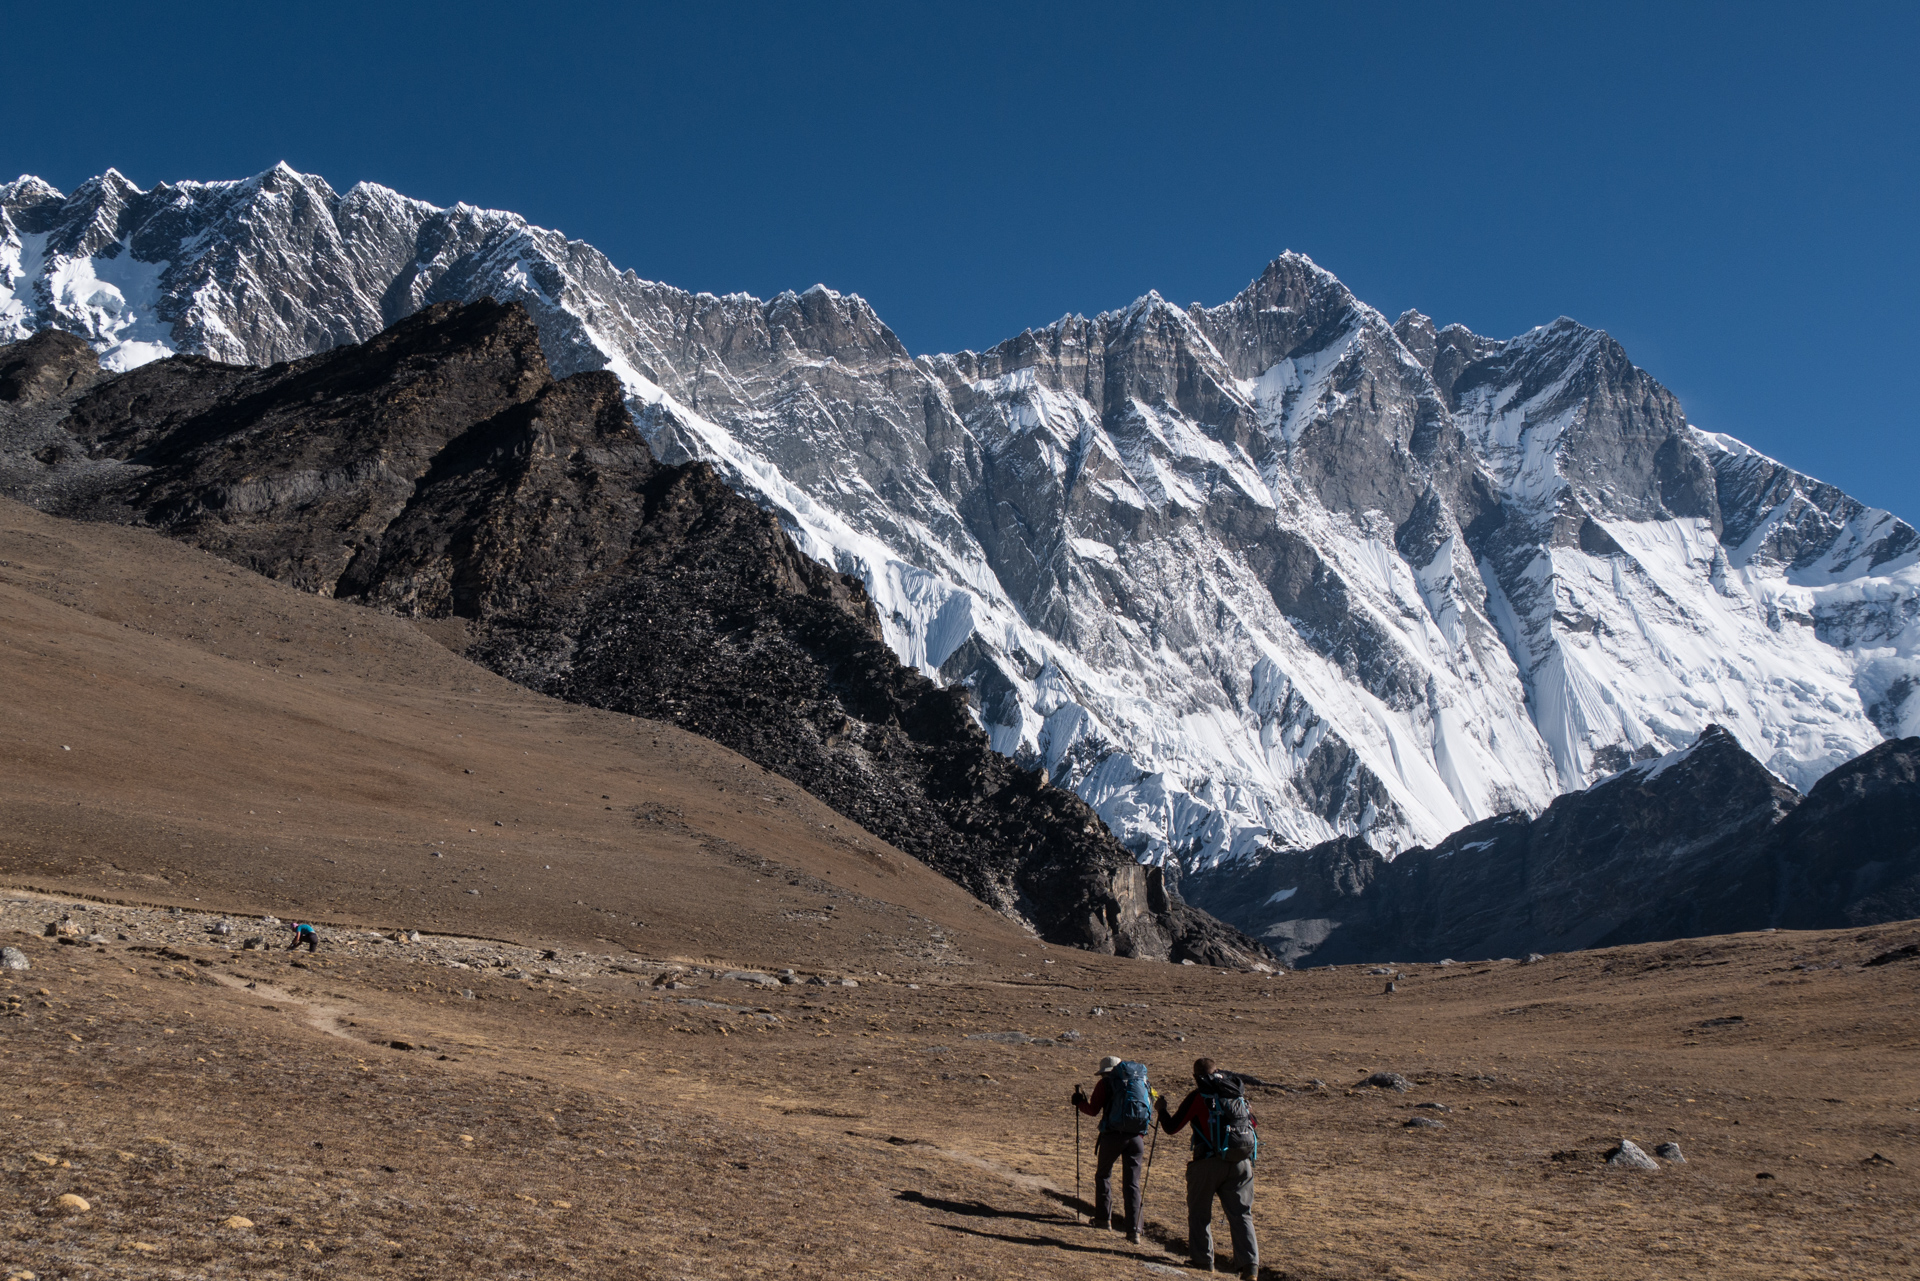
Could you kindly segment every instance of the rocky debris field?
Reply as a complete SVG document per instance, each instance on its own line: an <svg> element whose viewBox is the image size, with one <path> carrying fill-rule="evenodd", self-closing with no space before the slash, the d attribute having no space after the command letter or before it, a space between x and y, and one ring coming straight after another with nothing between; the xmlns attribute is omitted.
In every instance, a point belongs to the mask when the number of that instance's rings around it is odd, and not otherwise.
<svg viewBox="0 0 1920 1281"><path fill-rule="evenodd" d="M1607 1274L1624 1277L1886 1277L1911 1273L1920 1232L1920 1083L1911 1066L1920 977L1912 925L1818 934L1780 932L1493 963L1394 966L1401 991L1386 997L1366 966L1259 975L1064 954L917 974L793 974L583 952L557 955L480 938L326 929L317 954L245 948L248 937L281 938L263 919L115 905L18 891L1 895L0 935L32 968L0 971L0 1183L7 1187L0 1250L9 1277L594 1275L657 1278L885 1275L983 1278L1148 1276L1182 1262L1184 1135L1155 1140L1144 1243L1090 1229L1068 1096L1106 1052L1138 1058L1176 1099L1199 1052L1244 1074L1262 1135L1256 1208L1267 1278L1475 1277Z"/></svg>
<svg viewBox="0 0 1920 1281"><path fill-rule="evenodd" d="M676 990L705 981L736 982L754 988L787 986L858 986L858 979L785 969L772 974L751 970L706 968L677 961L526 947L498 940L400 930L350 929L318 925L319 950L293 949L292 920L96 903L55 896L17 894L0 900L0 932L17 922L47 917L41 936L62 944L103 948L125 946L127 951L158 954L176 947L212 948L243 960L247 953L291 952L293 961L324 951L331 960L349 963L365 957L454 971L484 971L489 977L532 981L627 975L652 979L660 987ZM205 954L193 959L205 963L218 963Z"/></svg>

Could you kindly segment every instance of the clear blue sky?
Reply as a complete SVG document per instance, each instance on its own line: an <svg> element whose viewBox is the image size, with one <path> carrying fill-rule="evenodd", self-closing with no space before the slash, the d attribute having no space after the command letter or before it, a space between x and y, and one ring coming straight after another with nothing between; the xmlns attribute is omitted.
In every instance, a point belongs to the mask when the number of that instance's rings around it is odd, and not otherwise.
<svg viewBox="0 0 1920 1281"><path fill-rule="evenodd" d="M688 288L769 293L818 281L866 296L915 352L980 347L1071 311L1093 314L1154 288L1178 302L1225 300L1284 248L1306 251L1391 317L1407 306L1502 337L1565 314L1608 330L1683 399L1691 418L1918 520L1920 137L1920 5L1442 4L503 5L456 4L6 5L7 72L0 88L0 170L36 173L66 190L111 164L138 182L246 176L282 159L344 187L367 178L431 201L504 207L598 245L620 266Z"/></svg>

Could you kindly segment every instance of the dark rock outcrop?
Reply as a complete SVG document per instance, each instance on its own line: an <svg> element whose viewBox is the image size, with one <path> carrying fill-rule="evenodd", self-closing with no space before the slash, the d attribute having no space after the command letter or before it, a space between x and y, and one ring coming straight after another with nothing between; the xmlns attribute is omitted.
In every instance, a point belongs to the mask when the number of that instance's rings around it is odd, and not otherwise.
<svg viewBox="0 0 1920 1281"><path fill-rule="evenodd" d="M1687 749L1633 766L1583 791L1562 796L1537 819L1503 816L1469 826L1432 849L1415 849L1390 862L1357 838L1330 841L1304 851L1283 851L1188 877L1183 886L1191 899L1260 938L1288 960L1311 964L1508 956L1769 928L1830 928L1920 917L1920 737L1888 742L1823 778L1804 801L1715 725Z"/></svg>
<svg viewBox="0 0 1920 1281"><path fill-rule="evenodd" d="M705 464L660 465L635 430L615 377L599 371L553 380L532 321L517 304L431 306L363 344L257 370L181 356L100 381L68 369L75 340L49 334L0 350L0 387L13 388L12 417L40 434L56 424L73 449L61 485L25 485L21 495L65 516L144 523L296 587L418 617L465 619L469 655L522 684L567 700L679 723L789 777L856 821L1057 942L1132 956L1243 966L1264 954L1257 944L1184 903L1159 870L1137 865L1081 800L990 750L959 689L941 687L895 660L862 584L803 556L770 515L728 489ZM15 473L51 465L9 456Z"/></svg>
<svg viewBox="0 0 1920 1281"><path fill-rule="evenodd" d="M1817 928L1867 924L1920 917L1920 736L1886 742L1825 776L1811 789L1804 802L1777 827L1769 843L1775 874L1772 924L1787 928Z"/></svg>

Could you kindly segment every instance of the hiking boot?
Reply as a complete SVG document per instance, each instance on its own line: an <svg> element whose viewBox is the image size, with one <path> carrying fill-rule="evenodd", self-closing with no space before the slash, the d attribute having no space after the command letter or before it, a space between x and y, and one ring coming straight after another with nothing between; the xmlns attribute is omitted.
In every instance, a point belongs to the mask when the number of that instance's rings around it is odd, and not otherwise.
<svg viewBox="0 0 1920 1281"><path fill-rule="evenodd" d="M1141 1234L1137 1231L1133 1230L1129 1230L1127 1234L1127 1240L1129 1244L1136 1245L1140 1244L1141 1240Z"/></svg>
<svg viewBox="0 0 1920 1281"><path fill-rule="evenodd" d="M1096 1218L1090 1220L1090 1226L1095 1229L1104 1231L1111 1229L1111 1220L1107 1218Z"/></svg>

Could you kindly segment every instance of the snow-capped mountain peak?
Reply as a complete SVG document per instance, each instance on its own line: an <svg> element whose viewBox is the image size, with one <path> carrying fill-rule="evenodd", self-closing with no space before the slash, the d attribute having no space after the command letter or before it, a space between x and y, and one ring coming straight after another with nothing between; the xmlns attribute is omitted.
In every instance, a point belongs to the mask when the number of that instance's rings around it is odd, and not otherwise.
<svg viewBox="0 0 1920 1281"><path fill-rule="evenodd" d="M1911 525L1687 421L1677 401L1606 335L1563 318L1503 341L1409 312L1391 323L1303 253L1282 253L1226 303L1182 308L1151 291L1116 312L1065 316L984 351L914 357L864 300L820 285L770 298L686 292L617 268L592 247L498 210L435 207L366 182L343 193L281 164L244 182L134 185L112 171L65 196L31 177L0 187L0 340L52 325L83 335L120 369L178 350L261 365L360 340L431 302L493 296L528 308L556 374L606 367L620 377L651 446L669 462L700 456L783 520L806 552L865 579L896 653L938 678L967 685L992 742L1076 789L1140 857L1200 866L1265 847L1360 832L1389 852L1505 811L1539 812L1555 795L1685 744L1716 721L1773 770L1800 787L1889 734L1920 730L1920 544Z"/></svg>

